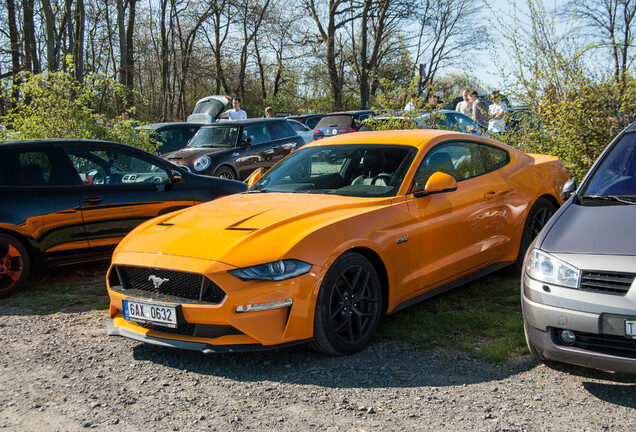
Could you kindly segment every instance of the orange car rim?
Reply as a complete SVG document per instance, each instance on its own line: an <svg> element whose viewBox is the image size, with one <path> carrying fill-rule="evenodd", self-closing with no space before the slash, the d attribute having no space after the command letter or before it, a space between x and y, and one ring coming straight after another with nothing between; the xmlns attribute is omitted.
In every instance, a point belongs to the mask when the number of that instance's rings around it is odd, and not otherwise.
<svg viewBox="0 0 636 432"><path fill-rule="evenodd" d="M21 276L23 271L23 259L17 249L10 244L6 243L0 243L0 292L12 289L15 284L17 283Z"/></svg>

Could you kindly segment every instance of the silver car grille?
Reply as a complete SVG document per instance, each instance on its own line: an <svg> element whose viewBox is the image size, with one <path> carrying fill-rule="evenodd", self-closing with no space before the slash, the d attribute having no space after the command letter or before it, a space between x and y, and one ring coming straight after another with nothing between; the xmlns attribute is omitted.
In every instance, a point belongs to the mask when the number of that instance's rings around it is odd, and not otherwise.
<svg viewBox="0 0 636 432"><path fill-rule="evenodd" d="M580 289L586 291L596 292L619 295L625 295L628 291L634 280L636 274L630 273L609 272L587 271L583 271L581 276Z"/></svg>

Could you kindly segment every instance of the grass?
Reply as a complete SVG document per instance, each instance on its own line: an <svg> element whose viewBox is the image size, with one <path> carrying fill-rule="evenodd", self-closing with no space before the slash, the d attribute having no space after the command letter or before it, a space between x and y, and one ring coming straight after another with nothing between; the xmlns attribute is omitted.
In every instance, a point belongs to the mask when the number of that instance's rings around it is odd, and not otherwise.
<svg viewBox="0 0 636 432"><path fill-rule="evenodd" d="M108 309L109 301L106 289L105 276L108 265L104 263L58 268L45 272L34 274L23 288L11 297L0 301L0 306L5 306L29 313L36 314L47 314L84 311L104 311Z"/></svg>
<svg viewBox="0 0 636 432"><path fill-rule="evenodd" d="M503 270L494 274L430 299L385 318L381 324L375 340L391 342L408 349L425 350L438 347L465 350L475 357L497 362L529 353L525 344L519 294L519 276ZM0 308L8 307L21 313L36 314L48 314L84 311L106 312L109 303L105 285L105 274L108 267L107 263L85 265L60 268L34 275L22 290L9 298L0 301Z"/></svg>
<svg viewBox="0 0 636 432"><path fill-rule="evenodd" d="M472 356L497 362L529 353L525 343L519 291L519 276L503 270L494 274L435 297L386 318L381 324L378 334L378 339L395 343L405 348L423 350L439 347L460 349L469 352Z"/></svg>

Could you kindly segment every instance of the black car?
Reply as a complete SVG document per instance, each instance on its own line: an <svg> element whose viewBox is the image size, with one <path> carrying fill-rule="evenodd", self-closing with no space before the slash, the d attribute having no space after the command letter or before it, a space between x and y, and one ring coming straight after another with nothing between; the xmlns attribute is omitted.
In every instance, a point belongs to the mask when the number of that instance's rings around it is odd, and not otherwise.
<svg viewBox="0 0 636 432"><path fill-rule="evenodd" d="M24 283L33 268L108 258L119 241L136 226L145 220L222 196L245 191L248 187L243 183L195 175L169 163L154 155L126 145L100 141L80 140L28 140L0 142L0 271L0 298L10 295Z"/></svg>
<svg viewBox="0 0 636 432"><path fill-rule="evenodd" d="M304 139L298 135L285 118L255 119L228 121L222 121L201 127L186 147L181 150L162 156L169 161L178 165L186 166L196 173L224 178L245 180L251 173L258 169L268 169L292 151L305 144Z"/></svg>
<svg viewBox="0 0 636 432"><path fill-rule="evenodd" d="M140 128L150 131L154 131L159 135L155 137L159 143L158 152L163 154L179 150L185 147L189 141L205 123L181 122L166 122L162 123L158 123L143 125Z"/></svg>
<svg viewBox="0 0 636 432"><path fill-rule="evenodd" d="M346 111L329 113L322 117L314 129L314 138L317 139L340 134L354 132L358 131L363 121L368 118L378 114L372 110L359 110L357 111Z"/></svg>
<svg viewBox="0 0 636 432"><path fill-rule="evenodd" d="M310 128L313 129L322 118L326 114L305 114L303 115L299 115L287 116L288 119L296 120Z"/></svg>

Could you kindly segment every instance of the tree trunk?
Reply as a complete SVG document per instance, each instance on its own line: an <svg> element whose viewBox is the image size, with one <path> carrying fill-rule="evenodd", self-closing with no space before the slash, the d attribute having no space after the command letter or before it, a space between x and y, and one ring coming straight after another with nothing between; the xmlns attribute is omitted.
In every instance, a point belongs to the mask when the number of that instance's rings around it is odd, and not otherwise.
<svg viewBox="0 0 636 432"><path fill-rule="evenodd" d="M49 71L57 71L59 68L59 50L58 37L56 29L55 17L51 7L50 0L41 0L43 10L45 19L46 38L47 58L47 67Z"/></svg>
<svg viewBox="0 0 636 432"><path fill-rule="evenodd" d="M10 42L12 65L13 86L12 91L12 99L11 106L15 103L19 94L18 79L18 75L20 71L20 44L18 30L16 20L16 13L14 0L7 0L7 10Z"/></svg>
<svg viewBox="0 0 636 432"><path fill-rule="evenodd" d="M75 44L73 48L73 56L75 67L75 76L78 81L83 81L84 75L84 44L85 22L85 9L84 0L76 0L75 19Z"/></svg>
<svg viewBox="0 0 636 432"><path fill-rule="evenodd" d="M134 88L134 38L133 40L136 11L136 6L137 0L128 0L129 7L127 12L129 12L126 33L126 67L126 86L131 92ZM128 105L132 105L134 101L130 100ZM128 96L132 97L132 93Z"/></svg>
<svg viewBox="0 0 636 432"><path fill-rule="evenodd" d="M39 61L35 39L34 10L34 0L23 0L24 41L25 61L26 69L31 71L36 74L41 72L40 62Z"/></svg>
<svg viewBox="0 0 636 432"><path fill-rule="evenodd" d="M126 70L127 64L126 60L128 56L127 55L126 32L124 23L125 19L125 10L123 0L117 0L117 24L119 36L120 55L119 64L119 81L122 85L126 85L127 76L127 72Z"/></svg>

